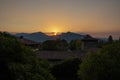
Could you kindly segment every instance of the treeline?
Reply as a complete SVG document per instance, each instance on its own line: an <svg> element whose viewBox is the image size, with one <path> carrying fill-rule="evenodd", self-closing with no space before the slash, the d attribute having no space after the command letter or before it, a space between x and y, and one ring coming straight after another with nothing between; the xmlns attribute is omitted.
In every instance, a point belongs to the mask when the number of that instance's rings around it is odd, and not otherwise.
<svg viewBox="0 0 120 80"><path fill-rule="evenodd" d="M67 41L63 39L49 40L43 42L39 44L40 45L36 47L40 50L45 50L52 51L56 50L59 51L74 50L80 50L94 48L102 48L102 46L103 46L110 43L115 42L115 39L114 41L111 35L110 35L107 40L95 39L98 41L92 41L88 39L88 41L86 38L86 41L80 39L72 40L68 43ZM119 41L118 39L117 41Z"/></svg>
<svg viewBox="0 0 120 80"><path fill-rule="evenodd" d="M41 42L40 49L41 50L50 50L51 51L56 50L60 51L71 50L81 50L81 45L82 41L78 39L79 40L73 40L69 43L68 44L66 40L62 40L58 39L56 40L48 40L42 43Z"/></svg>

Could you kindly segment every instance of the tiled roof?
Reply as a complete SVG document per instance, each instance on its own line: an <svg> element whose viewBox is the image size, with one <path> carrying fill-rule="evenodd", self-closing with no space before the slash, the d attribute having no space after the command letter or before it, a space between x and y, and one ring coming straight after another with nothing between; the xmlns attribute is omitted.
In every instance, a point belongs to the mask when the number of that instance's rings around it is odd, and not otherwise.
<svg viewBox="0 0 120 80"><path fill-rule="evenodd" d="M24 38L20 39L22 38L18 38L18 42L19 41L24 44L29 45L38 44L38 43L31 40L29 40Z"/></svg>
<svg viewBox="0 0 120 80"><path fill-rule="evenodd" d="M85 56L86 52L78 51L39 51L38 53L37 51L37 56L43 59L54 59L52 60L57 59L61 59L74 58L81 58L84 54Z"/></svg>

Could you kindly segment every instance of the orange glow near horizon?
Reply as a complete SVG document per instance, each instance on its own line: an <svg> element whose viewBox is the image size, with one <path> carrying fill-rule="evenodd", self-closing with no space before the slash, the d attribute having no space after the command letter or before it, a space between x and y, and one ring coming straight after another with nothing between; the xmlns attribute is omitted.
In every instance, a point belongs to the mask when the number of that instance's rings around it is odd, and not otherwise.
<svg viewBox="0 0 120 80"><path fill-rule="evenodd" d="M59 32L51 32L49 33L45 33L46 35L51 36L56 36L62 34Z"/></svg>
<svg viewBox="0 0 120 80"><path fill-rule="evenodd" d="M61 27L60 27L59 23L58 25L50 25L49 23L49 27L44 30L47 32L54 32L52 33L56 34L60 32L63 32L65 30Z"/></svg>
<svg viewBox="0 0 120 80"><path fill-rule="evenodd" d="M57 32L54 32L54 36L58 35L57 34Z"/></svg>
<svg viewBox="0 0 120 80"><path fill-rule="evenodd" d="M86 33L95 33L95 35L99 33L101 33L104 37L103 33L108 33L112 35L112 34L118 37L119 37L120 33L120 9L119 11L120 5L119 6L120 0L76 0L0 0L0 31L12 32L17 33L26 33L41 32L52 35L52 36L57 35L58 35L63 32L67 32Z"/></svg>

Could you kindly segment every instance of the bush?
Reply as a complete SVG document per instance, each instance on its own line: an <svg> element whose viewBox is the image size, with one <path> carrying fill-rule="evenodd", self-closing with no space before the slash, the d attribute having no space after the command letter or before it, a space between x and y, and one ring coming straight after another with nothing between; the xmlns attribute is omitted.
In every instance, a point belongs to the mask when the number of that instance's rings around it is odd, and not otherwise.
<svg viewBox="0 0 120 80"><path fill-rule="evenodd" d="M120 43L118 42L114 43L112 43L108 45L104 46L104 47L100 52L94 53L89 53L83 60L82 65L81 63L80 68L78 72L79 77L83 80L120 80Z"/></svg>
<svg viewBox="0 0 120 80"><path fill-rule="evenodd" d="M42 49L45 50L49 50L51 51L56 50L60 50L58 51L63 50L67 50L68 46L68 44L66 40L61 40L57 39L59 40L48 40L42 43Z"/></svg>
<svg viewBox="0 0 120 80"><path fill-rule="evenodd" d="M44 62L36 57L34 53L31 48L26 47L17 41L16 38L8 34L4 33L0 33L0 80L54 80L53 76L49 73L49 71L47 67L43 67L47 65L42 63L44 63Z"/></svg>
<svg viewBox="0 0 120 80"><path fill-rule="evenodd" d="M69 45L70 50L81 50L81 40L77 39L79 40L72 40Z"/></svg>
<svg viewBox="0 0 120 80"><path fill-rule="evenodd" d="M63 80L61 79L66 80L76 80L77 78L77 71L79 68L79 64L81 63L81 59L75 58L74 59L70 59L66 60L61 63L57 64L56 65L52 67L51 72L56 78L58 80Z"/></svg>
<svg viewBox="0 0 120 80"><path fill-rule="evenodd" d="M52 50L50 51L54 50L57 50L56 44L54 40L48 40L44 42L43 41L42 46L43 50Z"/></svg>

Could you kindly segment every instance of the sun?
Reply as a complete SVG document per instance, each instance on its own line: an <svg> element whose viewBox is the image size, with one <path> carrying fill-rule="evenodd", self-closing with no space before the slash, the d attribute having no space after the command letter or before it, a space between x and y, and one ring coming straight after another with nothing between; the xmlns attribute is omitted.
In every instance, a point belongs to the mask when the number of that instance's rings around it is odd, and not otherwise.
<svg viewBox="0 0 120 80"><path fill-rule="evenodd" d="M57 34L57 32L53 32L55 33L52 35L56 36Z"/></svg>
<svg viewBox="0 0 120 80"><path fill-rule="evenodd" d="M50 31L47 33L45 33L49 36L57 36L61 34L61 29L58 27L51 26L51 28L50 26L48 30Z"/></svg>
<svg viewBox="0 0 120 80"><path fill-rule="evenodd" d="M53 36L54 36L58 35L59 29L57 28L58 29L55 28L51 31L53 32Z"/></svg>
<svg viewBox="0 0 120 80"><path fill-rule="evenodd" d="M47 32L46 35L51 36L55 36L60 35L60 32L54 32L56 31L52 32L54 31L50 32Z"/></svg>

